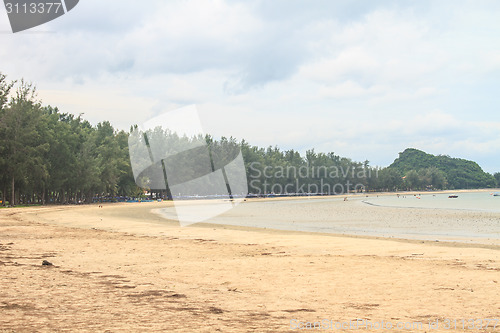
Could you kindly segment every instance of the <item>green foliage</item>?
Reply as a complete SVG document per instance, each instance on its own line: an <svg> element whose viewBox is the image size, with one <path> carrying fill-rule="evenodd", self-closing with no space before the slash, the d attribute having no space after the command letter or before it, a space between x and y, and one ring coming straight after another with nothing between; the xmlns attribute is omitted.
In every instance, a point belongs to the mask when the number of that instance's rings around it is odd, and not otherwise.
<svg viewBox="0 0 500 333"><path fill-rule="evenodd" d="M0 74L0 188L3 205L7 202L12 205L54 202L54 203L83 202L90 202L94 196L128 195L133 196L140 194L141 190L136 186L131 171L128 150L128 134L122 131L117 133L108 122L99 123L95 128L89 122L65 113L60 113L58 109L50 106L42 107L40 102L36 100L36 90L32 85L21 81L14 94L9 95L16 82L7 83L5 76Z"/></svg>
<svg viewBox="0 0 500 333"><path fill-rule="evenodd" d="M388 168L395 170L402 176L406 176L405 181L408 188L415 189L424 189L429 187L438 188L462 189L471 188L488 188L495 187L495 179L492 175L485 173L477 163L463 159L457 158L453 158L443 155L435 156L413 148L409 148L402 152L399 156Z"/></svg>
<svg viewBox="0 0 500 333"><path fill-rule="evenodd" d="M35 98L35 90L31 85L22 81L15 94L1 114L0 128L2 141L3 179L5 181L9 180L12 188L12 194L10 200L13 205L16 203L15 188L16 183L21 187L32 189L44 183L48 176L46 161L42 158L48 149L48 145L41 133L45 130L44 123L41 117L40 105Z"/></svg>

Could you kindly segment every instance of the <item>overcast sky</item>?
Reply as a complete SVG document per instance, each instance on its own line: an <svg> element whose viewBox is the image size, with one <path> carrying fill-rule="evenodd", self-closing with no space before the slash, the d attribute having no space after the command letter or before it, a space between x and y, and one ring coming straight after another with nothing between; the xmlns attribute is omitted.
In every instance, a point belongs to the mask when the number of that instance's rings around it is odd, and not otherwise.
<svg viewBox="0 0 500 333"><path fill-rule="evenodd" d="M58 19L25 32L12 34L4 7L0 9L0 70L11 79L23 78L36 83L42 103L57 106L64 112L79 114L93 123L108 120L117 128L127 129L133 124L140 124L163 112L192 104L198 105L205 131L218 136L233 136L259 146L277 145L282 148L331 152L360 161L368 159L372 165L387 166L408 146L436 154L443 154L475 160L488 172L500 172L500 1L298 1L290 0L234 1L178 1L82 0L73 10Z"/></svg>

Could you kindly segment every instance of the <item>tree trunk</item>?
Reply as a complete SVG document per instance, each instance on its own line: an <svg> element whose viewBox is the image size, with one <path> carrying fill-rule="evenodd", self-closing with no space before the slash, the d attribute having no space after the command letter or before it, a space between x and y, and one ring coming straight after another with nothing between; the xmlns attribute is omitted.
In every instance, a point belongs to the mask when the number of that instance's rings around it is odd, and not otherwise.
<svg viewBox="0 0 500 333"><path fill-rule="evenodd" d="M17 204L21 204L21 200L22 196L20 191L18 189L15 193L15 203Z"/></svg>
<svg viewBox="0 0 500 333"><path fill-rule="evenodd" d="M13 176L12 175L11 192L11 199L10 206L15 206L15 177Z"/></svg>
<svg viewBox="0 0 500 333"><path fill-rule="evenodd" d="M172 201L173 199L173 198L172 194L168 185L167 184L166 189L167 200Z"/></svg>

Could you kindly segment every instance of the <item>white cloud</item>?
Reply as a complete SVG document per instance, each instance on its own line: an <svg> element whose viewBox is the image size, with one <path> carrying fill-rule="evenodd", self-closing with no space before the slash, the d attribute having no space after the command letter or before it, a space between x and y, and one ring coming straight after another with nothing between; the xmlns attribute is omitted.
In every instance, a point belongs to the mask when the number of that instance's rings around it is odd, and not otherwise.
<svg viewBox="0 0 500 333"><path fill-rule="evenodd" d="M324 83L336 82L346 77L366 75L368 76L373 75L380 66L377 60L366 51L359 47L354 47L343 50L338 56L330 58L323 58L316 62L304 65L301 69L301 73L304 77Z"/></svg>
<svg viewBox="0 0 500 333"><path fill-rule="evenodd" d="M111 87L105 87L105 89L85 88L81 88L73 91L55 90L40 90L38 94L43 103L58 107L62 113L70 112L76 115L83 114L83 118L92 120L95 123L114 118L113 125L117 125L124 129L128 129L131 125L139 123L141 119L152 117L153 113L146 111L151 109L155 104L155 100L146 97L131 95L125 91L115 90ZM53 101L59 101L55 105Z"/></svg>
<svg viewBox="0 0 500 333"><path fill-rule="evenodd" d="M382 86L373 86L366 88L362 86L358 83L354 81L348 80L332 87L328 86L324 86L320 88L319 93L320 96L326 98L333 98L337 99L350 98L364 98L369 97L375 95L379 95L385 92L386 88Z"/></svg>

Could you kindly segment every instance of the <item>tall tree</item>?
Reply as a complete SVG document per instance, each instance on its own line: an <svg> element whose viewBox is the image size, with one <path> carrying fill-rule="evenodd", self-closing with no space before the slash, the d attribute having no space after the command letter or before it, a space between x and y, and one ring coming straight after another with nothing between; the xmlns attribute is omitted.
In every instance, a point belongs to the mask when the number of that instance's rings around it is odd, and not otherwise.
<svg viewBox="0 0 500 333"><path fill-rule="evenodd" d="M7 76L0 72L0 142L2 142L6 136L6 129L9 124L4 124L5 120L5 114L9 97L10 92L16 81L8 82L7 80ZM7 175L3 171L0 175L0 183L2 194L2 205L6 206L6 198L7 194L8 182ZM6 148L4 144L0 144L0 170L5 170L6 168L7 160L5 155L6 153Z"/></svg>
<svg viewBox="0 0 500 333"><path fill-rule="evenodd" d="M43 155L48 148L40 136L39 129L41 119L40 104L36 99L36 89L29 83L27 83L22 80L20 86L17 88L15 96L11 99L3 113L0 123L2 128L3 136L3 155L6 160L5 165L5 174L10 180L11 197L10 202L13 207L16 203L16 184L22 186L27 184L32 180L32 176L46 176L46 165L43 160Z"/></svg>

